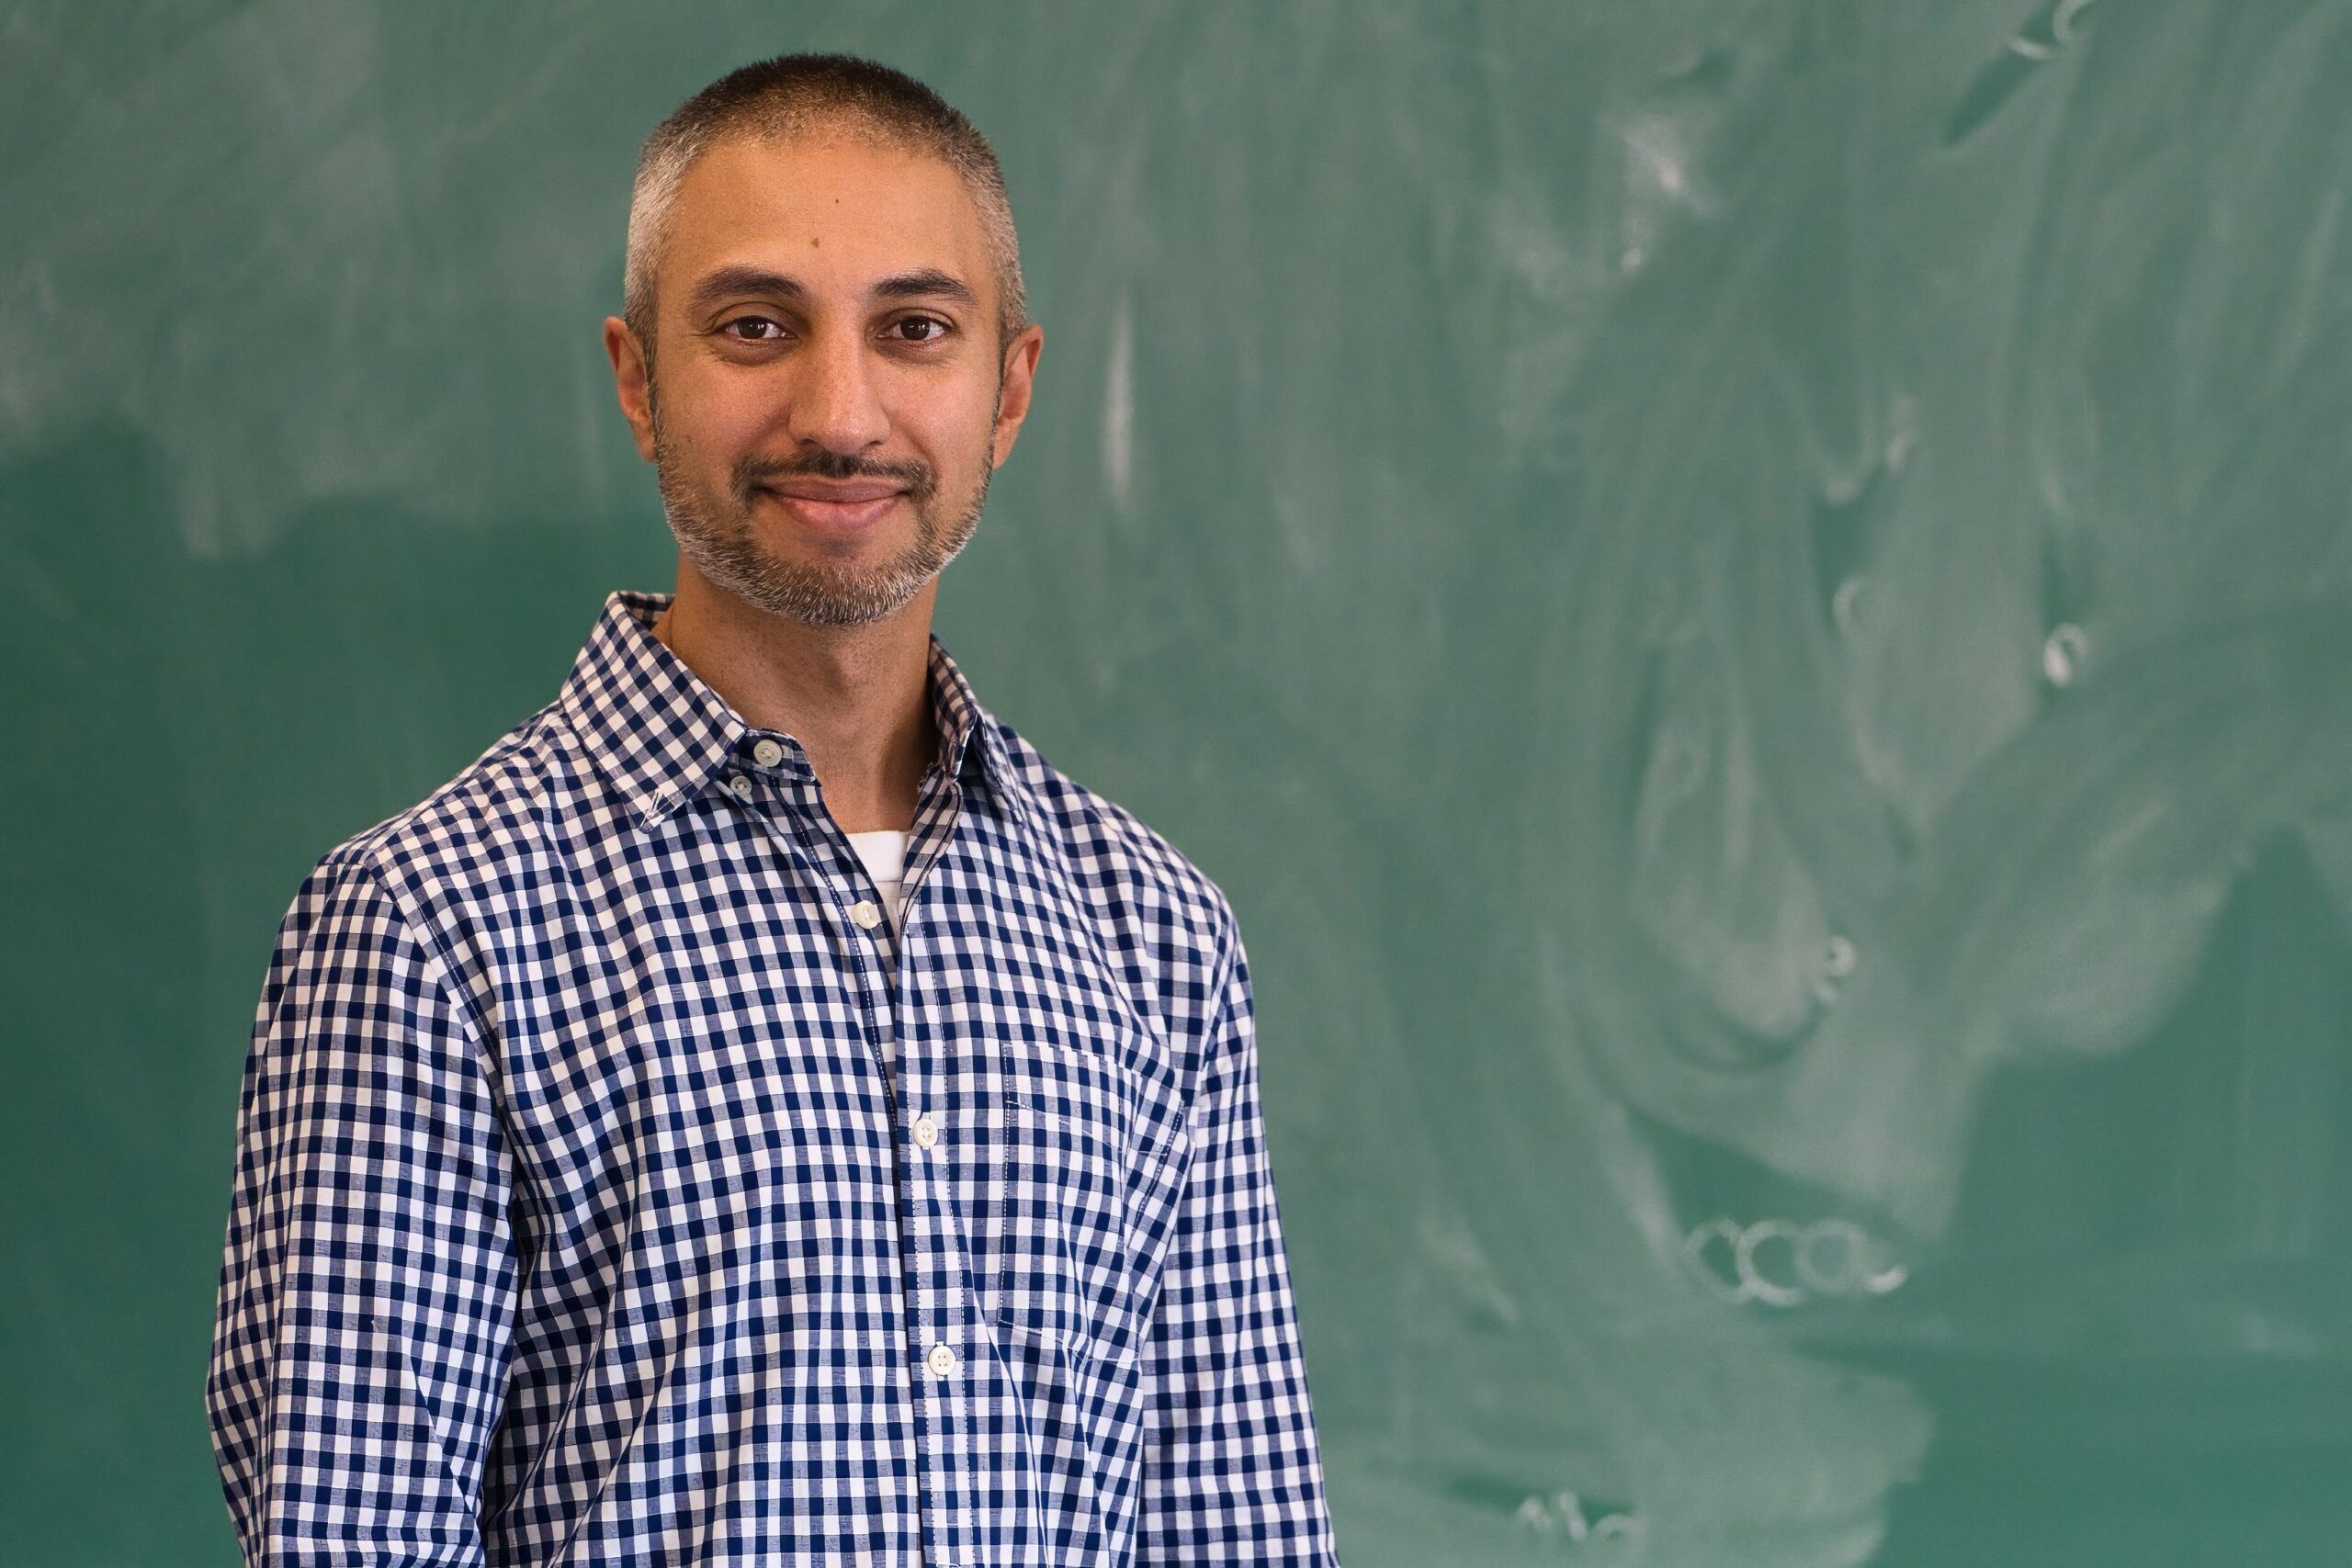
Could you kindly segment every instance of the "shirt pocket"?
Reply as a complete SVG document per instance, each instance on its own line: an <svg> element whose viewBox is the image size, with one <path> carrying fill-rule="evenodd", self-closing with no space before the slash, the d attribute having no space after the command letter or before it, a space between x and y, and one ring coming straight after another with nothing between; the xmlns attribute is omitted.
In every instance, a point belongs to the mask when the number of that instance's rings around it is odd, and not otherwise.
<svg viewBox="0 0 2352 1568"><path fill-rule="evenodd" d="M1106 1055L1034 1043L1019 1046L1007 1063L994 1229L998 1273L994 1320L1000 1327L1057 1345L1070 1353L1121 1366L1133 1361L1152 1309L1191 1157L1181 1112L1157 1106L1135 1075Z"/></svg>

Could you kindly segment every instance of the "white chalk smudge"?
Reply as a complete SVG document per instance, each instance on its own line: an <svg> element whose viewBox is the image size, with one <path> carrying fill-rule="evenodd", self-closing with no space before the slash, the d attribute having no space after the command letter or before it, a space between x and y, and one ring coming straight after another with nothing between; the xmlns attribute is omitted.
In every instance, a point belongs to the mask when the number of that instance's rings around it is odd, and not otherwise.
<svg viewBox="0 0 2352 1568"><path fill-rule="evenodd" d="M1133 499L1133 436L1134 416L1133 364L1133 315L1130 297L1122 295L1114 313L1106 368L1102 435L1102 457L1105 482L1114 504L1124 512L1131 507Z"/></svg>

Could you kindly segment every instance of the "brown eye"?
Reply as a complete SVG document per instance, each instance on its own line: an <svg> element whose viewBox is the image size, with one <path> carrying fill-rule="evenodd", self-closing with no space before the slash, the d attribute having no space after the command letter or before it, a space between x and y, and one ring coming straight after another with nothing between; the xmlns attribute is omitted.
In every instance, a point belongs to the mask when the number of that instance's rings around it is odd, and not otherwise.
<svg viewBox="0 0 2352 1568"><path fill-rule="evenodd" d="M756 316L746 316L730 321L723 324L720 330L723 334L736 336L739 341L768 341L767 337L755 330L762 328L773 329L779 335L782 330L779 324L769 319ZM740 327L756 329L751 333L739 333L734 330Z"/></svg>
<svg viewBox="0 0 2352 1568"><path fill-rule="evenodd" d="M934 342L946 334L949 329L947 323L936 318L917 316L903 319L893 324L892 331L900 337L900 341L910 343L924 343ZM908 329L933 329L927 333L917 335L910 333Z"/></svg>

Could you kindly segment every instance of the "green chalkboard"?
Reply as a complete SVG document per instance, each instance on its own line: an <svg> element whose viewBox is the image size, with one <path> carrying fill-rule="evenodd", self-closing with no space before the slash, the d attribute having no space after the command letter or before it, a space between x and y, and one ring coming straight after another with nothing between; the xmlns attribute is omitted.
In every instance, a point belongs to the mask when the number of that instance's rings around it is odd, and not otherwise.
<svg viewBox="0 0 2352 1568"><path fill-rule="evenodd" d="M948 570L936 624L987 701L1069 772L1141 813L1227 889L1251 948L1268 1119L1341 1551L1351 1568L1567 1562L1767 1567L2341 1563L2352 1539L2352 9L2288 0L1678 0L510 7L93 1L12 7L0 33L0 541L5 807L0 1562L34 1567L233 1562L200 1404L245 1039L277 916L325 847L414 801L551 695L607 589L668 586L673 547L613 400L596 326L617 303L628 176L638 141L675 101L737 62L792 48L848 48L914 72L968 110L1003 156L1046 346L1035 411L971 549Z"/></svg>

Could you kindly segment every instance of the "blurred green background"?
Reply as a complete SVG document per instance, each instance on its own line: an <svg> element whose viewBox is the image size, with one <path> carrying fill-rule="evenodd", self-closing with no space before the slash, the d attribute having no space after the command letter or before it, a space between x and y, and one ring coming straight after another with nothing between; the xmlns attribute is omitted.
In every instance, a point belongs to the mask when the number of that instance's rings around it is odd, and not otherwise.
<svg viewBox="0 0 2352 1568"><path fill-rule="evenodd" d="M1228 890L1252 952L1267 1111L1342 1554L1352 1568L1566 1562L1678 1565L2337 1563L2352 1547L2352 8L2290 0L1745 0L548 7L97 1L11 6L0 28L0 543L6 808L1 1562L27 1566L233 1562L201 1404L245 1038L277 919L317 854L426 793L552 694L608 589L668 587L673 548L613 400L597 324L616 306L634 151L662 113L733 64L795 48L865 52L922 76L974 117L1006 164L1045 349L1035 409L974 544L944 581L937 627L989 703L1073 775L1138 811Z"/></svg>

